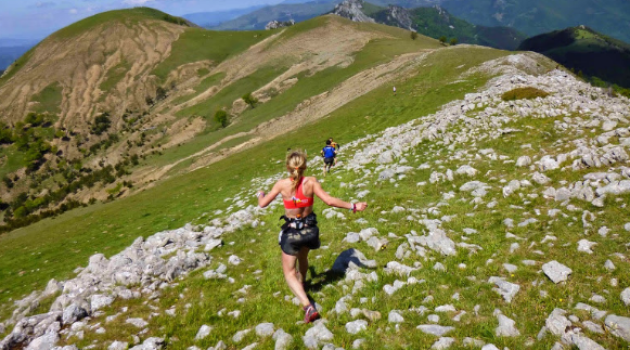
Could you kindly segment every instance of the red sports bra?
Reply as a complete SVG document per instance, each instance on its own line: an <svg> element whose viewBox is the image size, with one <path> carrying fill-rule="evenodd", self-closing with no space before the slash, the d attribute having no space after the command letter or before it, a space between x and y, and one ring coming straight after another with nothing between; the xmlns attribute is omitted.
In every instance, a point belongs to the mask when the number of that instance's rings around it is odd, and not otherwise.
<svg viewBox="0 0 630 350"><path fill-rule="evenodd" d="M293 209L304 208L309 207L313 205L313 197L305 197L302 190L302 186L304 181L304 177L302 177L296 191L295 195L292 199L288 200L283 200L285 209Z"/></svg>

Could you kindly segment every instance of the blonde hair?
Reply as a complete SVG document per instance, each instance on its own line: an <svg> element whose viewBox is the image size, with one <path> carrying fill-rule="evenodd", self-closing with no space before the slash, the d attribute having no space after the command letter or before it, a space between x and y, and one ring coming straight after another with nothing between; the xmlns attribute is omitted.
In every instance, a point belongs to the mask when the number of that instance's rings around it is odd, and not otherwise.
<svg viewBox="0 0 630 350"><path fill-rule="evenodd" d="M303 176L303 174L307 167L307 159L305 153L298 151L294 151L287 155L286 162L287 170L289 171L292 182L293 191L297 191L297 188Z"/></svg>

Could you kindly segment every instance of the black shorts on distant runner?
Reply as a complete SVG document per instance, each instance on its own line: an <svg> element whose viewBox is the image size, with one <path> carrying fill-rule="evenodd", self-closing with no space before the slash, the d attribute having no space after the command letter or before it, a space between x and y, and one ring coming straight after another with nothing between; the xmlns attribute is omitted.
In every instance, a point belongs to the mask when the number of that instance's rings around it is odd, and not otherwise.
<svg viewBox="0 0 630 350"><path fill-rule="evenodd" d="M327 165L332 165L334 162L335 158L333 157L329 158L324 158L324 163Z"/></svg>
<svg viewBox="0 0 630 350"><path fill-rule="evenodd" d="M321 244L319 237L319 229L316 224L316 221L315 214L311 214L305 219L312 219L315 223L315 224L306 225L300 229L292 228L289 223L285 223L282 227L282 231L280 232L279 245L284 253L295 257L304 246L312 250L320 248Z"/></svg>

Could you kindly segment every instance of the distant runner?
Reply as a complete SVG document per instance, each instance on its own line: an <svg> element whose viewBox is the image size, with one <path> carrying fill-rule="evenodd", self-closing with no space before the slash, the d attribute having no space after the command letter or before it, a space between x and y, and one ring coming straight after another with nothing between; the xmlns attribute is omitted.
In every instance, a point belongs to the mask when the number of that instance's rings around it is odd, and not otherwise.
<svg viewBox="0 0 630 350"><path fill-rule="evenodd" d="M397 89L394 85L393 90L393 94L396 95L397 91Z"/></svg>
<svg viewBox="0 0 630 350"><path fill-rule="evenodd" d="M338 143L334 142L334 141L332 137L328 139L331 141L331 145L334 149L335 147L335 151L338 151L340 147ZM334 160L334 166L338 165L337 164L337 153L335 153Z"/></svg>
<svg viewBox="0 0 630 350"><path fill-rule="evenodd" d="M332 145L332 141L330 139L326 141L326 146L321 150L321 154L324 158L324 176L329 172L335 161L336 154L336 150L335 149Z"/></svg>
<svg viewBox="0 0 630 350"><path fill-rule="evenodd" d="M286 161L286 168L290 174L290 178L279 180L267 195L263 190L257 193L258 203L261 208L268 206L278 195L282 195L286 214L282 217L285 221L279 236L279 242L282 252L282 266L285 279L292 292L300 301L305 312L304 323L310 323L317 319L320 315L306 293L306 278L308 270L308 254L311 249L318 249L321 245L316 215L313 211L313 196L315 195L329 206L347 209L355 212L367 209L367 203L349 203L333 197L325 192L316 178L302 176L307 167L307 160L305 154L295 151L288 155ZM295 266L299 262L298 272Z"/></svg>

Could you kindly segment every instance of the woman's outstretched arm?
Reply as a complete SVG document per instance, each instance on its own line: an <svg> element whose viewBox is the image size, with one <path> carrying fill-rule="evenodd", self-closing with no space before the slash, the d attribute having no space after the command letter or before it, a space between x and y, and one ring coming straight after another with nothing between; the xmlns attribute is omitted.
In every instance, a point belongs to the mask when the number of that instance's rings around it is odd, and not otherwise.
<svg viewBox="0 0 630 350"><path fill-rule="evenodd" d="M320 183L315 179L313 186L314 194L322 200L326 205L339 208L348 209L352 209L358 211L364 211L367 207L367 203L363 202L355 203L353 204L331 196L326 192L322 188Z"/></svg>
<svg viewBox="0 0 630 350"><path fill-rule="evenodd" d="M278 181L273 187L271 191L267 194L266 195L264 191L259 191L257 195L258 199L258 203L261 208L264 208L268 206L277 196L280 192L280 186Z"/></svg>

